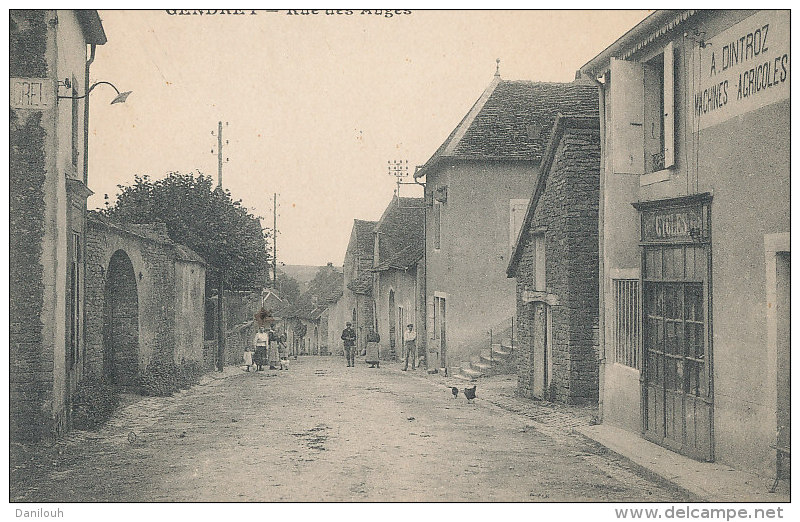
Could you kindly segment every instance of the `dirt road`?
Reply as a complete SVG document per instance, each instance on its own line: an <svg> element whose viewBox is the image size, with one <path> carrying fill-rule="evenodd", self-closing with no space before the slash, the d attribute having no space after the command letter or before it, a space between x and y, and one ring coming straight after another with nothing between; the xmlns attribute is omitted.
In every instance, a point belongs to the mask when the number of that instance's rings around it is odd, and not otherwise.
<svg viewBox="0 0 800 522"><path fill-rule="evenodd" d="M342 358L308 357L293 362L290 371L239 372L167 398L132 399L99 433L75 432L65 441L49 448L12 447L11 500L24 501L546 501L691 501L690 496L567 429L541 425L524 416L496 406L481 398L481 382L475 404L468 404L461 394L456 400L442 384L399 369L397 365L382 365L380 369L346 368Z"/></svg>

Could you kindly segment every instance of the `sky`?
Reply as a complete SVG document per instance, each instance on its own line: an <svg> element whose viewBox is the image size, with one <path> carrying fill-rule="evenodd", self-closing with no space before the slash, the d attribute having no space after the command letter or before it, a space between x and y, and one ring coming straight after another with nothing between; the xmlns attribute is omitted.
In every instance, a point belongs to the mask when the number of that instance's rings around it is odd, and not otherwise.
<svg viewBox="0 0 800 522"><path fill-rule="evenodd" d="M287 264L342 265L354 218L378 220L397 187L386 162L406 159L410 167L423 164L455 127L493 79L497 58L503 80L572 81L576 70L644 18L648 11L411 11L408 15L342 14L290 15L285 11L238 15L181 15L163 11L99 11L109 42L99 47L91 71L91 81L110 81L122 91L134 91L125 104L108 105L115 93L102 87L92 93L90 131L89 208L103 207L106 193L112 203L120 185L130 184L136 174L160 178L173 171L217 176L217 122L223 121L224 155L223 186L271 228L273 193L278 193L278 261ZM417 187L402 186L401 196L420 196Z"/></svg>

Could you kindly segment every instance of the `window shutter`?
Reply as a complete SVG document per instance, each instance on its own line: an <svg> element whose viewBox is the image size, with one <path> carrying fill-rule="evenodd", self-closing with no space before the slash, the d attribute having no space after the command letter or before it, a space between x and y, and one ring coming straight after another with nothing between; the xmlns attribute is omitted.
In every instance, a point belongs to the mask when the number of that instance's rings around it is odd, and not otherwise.
<svg viewBox="0 0 800 522"><path fill-rule="evenodd" d="M643 66L639 63L611 58L611 65L610 109L611 129L611 153L612 173L636 174L640 175L644 173L644 138L643 119L644 73Z"/></svg>
<svg viewBox="0 0 800 522"><path fill-rule="evenodd" d="M674 115L674 47L671 41L664 47L664 57L663 61L664 67L664 110L663 121L664 143L664 167L667 168L674 166L674 144L675 140Z"/></svg>
<svg viewBox="0 0 800 522"><path fill-rule="evenodd" d="M523 222L528 205L529 200L525 199L510 199L510 215L509 242L512 253L516 244Z"/></svg>

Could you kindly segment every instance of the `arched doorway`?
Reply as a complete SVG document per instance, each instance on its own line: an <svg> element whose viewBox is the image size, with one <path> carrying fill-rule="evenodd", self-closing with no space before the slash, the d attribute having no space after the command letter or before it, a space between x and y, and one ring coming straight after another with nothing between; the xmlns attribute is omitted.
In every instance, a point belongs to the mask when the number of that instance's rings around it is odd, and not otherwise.
<svg viewBox="0 0 800 522"><path fill-rule="evenodd" d="M132 386L138 372L139 340L138 294L135 274L131 260L123 250L117 250L112 256L108 268L104 296L103 333L103 361L104 375L118 386Z"/></svg>
<svg viewBox="0 0 800 522"><path fill-rule="evenodd" d="M393 360L397 358L396 343L396 324L395 295L393 290L390 289L388 301L388 318L389 338L390 356Z"/></svg>

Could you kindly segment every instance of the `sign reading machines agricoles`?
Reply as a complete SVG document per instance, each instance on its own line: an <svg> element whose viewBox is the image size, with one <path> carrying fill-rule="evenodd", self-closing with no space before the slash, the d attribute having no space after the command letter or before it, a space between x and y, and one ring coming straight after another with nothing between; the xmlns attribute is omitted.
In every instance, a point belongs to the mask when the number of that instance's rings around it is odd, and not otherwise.
<svg viewBox="0 0 800 522"><path fill-rule="evenodd" d="M699 128L704 129L745 113L790 97L790 54L789 11L761 11L735 25L701 45L700 52L700 86L694 98L695 114L699 119Z"/></svg>

